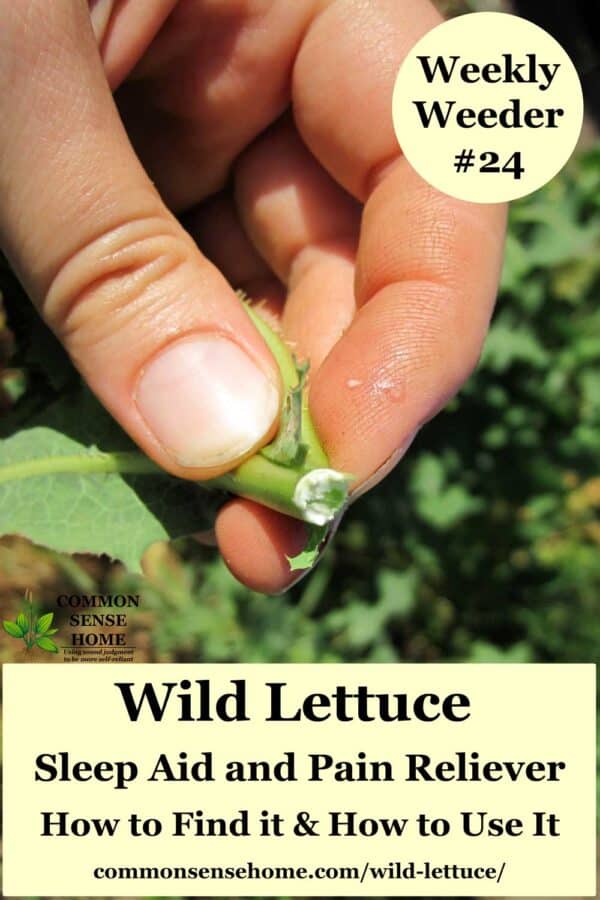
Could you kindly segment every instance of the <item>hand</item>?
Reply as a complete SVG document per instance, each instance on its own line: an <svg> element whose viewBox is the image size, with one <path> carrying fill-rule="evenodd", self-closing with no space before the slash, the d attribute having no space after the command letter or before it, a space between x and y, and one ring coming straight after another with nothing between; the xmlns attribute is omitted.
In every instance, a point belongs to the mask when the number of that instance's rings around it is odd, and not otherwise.
<svg viewBox="0 0 600 900"><path fill-rule="evenodd" d="M269 439L276 429L280 387L275 365L231 288L240 286L280 323L285 338L311 362L310 409L333 467L355 474L359 486L379 480L401 455L417 429L442 407L475 366L493 306L501 262L505 208L467 204L440 194L421 180L402 157L391 126L391 90L404 54L439 18L428 0L124 0L96 0L89 11L83 0L23 0L0 6L0 241L29 293L98 397L150 457L177 476L199 479L227 470ZM304 526L249 501L233 500L219 514L216 531L221 552L238 579L270 593L292 581L285 557L302 549ZM185 214L186 231L175 217Z"/></svg>

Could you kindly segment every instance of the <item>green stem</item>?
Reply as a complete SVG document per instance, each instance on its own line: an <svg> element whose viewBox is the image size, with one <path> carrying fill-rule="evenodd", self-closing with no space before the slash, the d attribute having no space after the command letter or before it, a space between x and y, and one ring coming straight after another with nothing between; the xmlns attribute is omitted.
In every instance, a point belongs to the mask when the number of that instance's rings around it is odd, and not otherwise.
<svg viewBox="0 0 600 900"><path fill-rule="evenodd" d="M260 333L276 361L281 375L284 389L283 397L290 388L296 387L298 380L297 366L291 353L284 343L252 308L249 304L245 302L245 308L255 327ZM307 391L304 391L302 407L302 439L308 448L305 464L305 468L321 468L329 466L327 457L322 448L309 412Z"/></svg>
<svg viewBox="0 0 600 900"><path fill-rule="evenodd" d="M196 483L201 488L226 490L244 497L256 500L272 508L297 518L313 521L310 512L299 508L293 499L298 484L306 474L305 470L300 471L275 464L258 454L234 470L221 476ZM139 452L124 452L106 453L98 451L86 453L26 460L0 467L0 483L55 474L108 474L113 473L137 475L165 475L165 471ZM332 510L332 518L337 510ZM332 478L337 474L331 473Z"/></svg>
<svg viewBox="0 0 600 900"><path fill-rule="evenodd" d="M235 469L219 477L197 482L200 487L208 489L221 489L259 502L276 510L319 526L331 521L344 505L347 496L348 478L328 468L328 460L321 446L310 416L306 391L302 391L301 430L302 443L307 447L306 455L301 464L291 465L282 464L281 460L269 458L260 451ZM97 450L86 453L24 460L0 467L0 483L53 474L82 474L165 475L164 471L140 452L104 452ZM248 314L273 355L281 373L283 402L290 391L299 387L298 368L290 351L281 340L252 309L250 305L244 304Z"/></svg>
<svg viewBox="0 0 600 900"><path fill-rule="evenodd" d="M159 474L162 470L150 460L140 453L133 452L127 453L98 453L77 454L62 456L51 456L42 458L26 460L16 463L6 465L0 468L0 483L40 476L63 473L78 474L111 473L138 474Z"/></svg>
<svg viewBox="0 0 600 900"><path fill-rule="evenodd" d="M32 595L30 592L29 597L29 609L30 613L29 618L29 632L28 649L30 649L33 645L34 632L33 629L33 604Z"/></svg>

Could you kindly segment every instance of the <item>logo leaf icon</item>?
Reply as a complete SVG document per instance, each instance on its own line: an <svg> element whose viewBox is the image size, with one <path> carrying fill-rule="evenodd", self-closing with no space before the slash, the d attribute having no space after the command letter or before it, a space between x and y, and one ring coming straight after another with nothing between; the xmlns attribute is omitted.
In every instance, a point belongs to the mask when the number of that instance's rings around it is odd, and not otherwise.
<svg viewBox="0 0 600 900"><path fill-rule="evenodd" d="M21 628L16 622L8 621L4 620L2 624L5 631L11 636L17 638L22 638L25 632Z"/></svg>
<svg viewBox="0 0 600 900"><path fill-rule="evenodd" d="M39 648L53 653L58 653L58 648L53 640L46 636L42 636L37 638L36 643Z"/></svg>
<svg viewBox="0 0 600 900"><path fill-rule="evenodd" d="M27 618L24 613L19 613L16 619L16 623L21 630L22 634L26 634L29 629L29 623Z"/></svg>
<svg viewBox="0 0 600 900"><path fill-rule="evenodd" d="M36 633L40 635L44 635L49 630L52 623L54 614L52 611L41 616L37 621L35 627Z"/></svg>

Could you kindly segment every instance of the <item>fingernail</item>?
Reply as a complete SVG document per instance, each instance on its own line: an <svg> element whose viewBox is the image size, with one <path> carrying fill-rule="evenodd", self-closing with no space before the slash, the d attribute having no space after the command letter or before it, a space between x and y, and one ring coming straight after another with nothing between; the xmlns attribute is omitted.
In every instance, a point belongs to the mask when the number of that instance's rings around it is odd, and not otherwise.
<svg viewBox="0 0 600 900"><path fill-rule="evenodd" d="M89 12L92 26L98 45L100 45L106 33L108 25L114 6L114 0L88 0Z"/></svg>
<svg viewBox="0 0 600 900"><path fill-rule="evenodd" d="M153 359L142 374L136 393L137 407L146 423L168 454L181 466L205 468L226 464L237 459L258 443L270 429L279 410L279 397L276 387L239 346L221 335L202 333L181 340L169 346Z"/></svg>
<svg viewBox="0 0 600 900"><path fill-rule="evenodd" d="M408 436L400 447L396 449L386 461L354 491L350 494L350 502L353 503L360 497L374 487L386 477L404 456L410 447L418 433L419 428Z"/></svg>

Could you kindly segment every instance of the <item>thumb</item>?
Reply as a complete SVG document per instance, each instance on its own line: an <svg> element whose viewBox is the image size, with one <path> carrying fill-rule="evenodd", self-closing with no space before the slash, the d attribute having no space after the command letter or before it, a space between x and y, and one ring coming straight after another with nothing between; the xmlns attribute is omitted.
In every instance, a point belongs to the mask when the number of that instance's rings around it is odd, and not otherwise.
<svg viewBox="0 0 600 900"><path fill-rule="evenodd" d="M227 282L203 256L162 202L130 146L107 84L84 3L29 1L0 5L0 84L11 87L0 92L0 241L28 292L99 399L150 457L176 475L193 478L209 477L226 470L268 440L276 426L280 388L276 364Z"/></svg>

